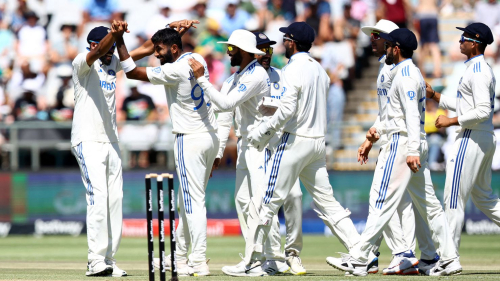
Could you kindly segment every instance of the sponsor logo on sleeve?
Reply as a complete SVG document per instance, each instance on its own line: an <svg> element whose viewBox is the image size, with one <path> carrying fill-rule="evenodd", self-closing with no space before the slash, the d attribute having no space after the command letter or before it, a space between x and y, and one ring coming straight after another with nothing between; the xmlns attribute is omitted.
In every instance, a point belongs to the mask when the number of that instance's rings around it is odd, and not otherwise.
<svg viewBox="0 0 500 281"><path fill-rule="evenodd" d="M160 73L161 71L161 67L155 67L157 68L153 68L152 71L155 73Z"/></svg>
<svg viewBox="0 0 500 281"><path fill-rule="evenodd" d="M414 100L414 99L416 95L417 94L413 91L408 91L407 94L409 96L410 100Z"/></svg>

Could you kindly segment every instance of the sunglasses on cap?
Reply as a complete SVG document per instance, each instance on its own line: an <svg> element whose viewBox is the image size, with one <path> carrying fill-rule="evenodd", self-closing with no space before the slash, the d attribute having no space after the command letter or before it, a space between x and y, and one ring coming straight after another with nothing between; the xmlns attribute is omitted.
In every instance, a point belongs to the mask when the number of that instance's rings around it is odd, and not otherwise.
<svg viewBox="0 0 500 281"><path fill-rule="evenodd" d="M460 43L464 43L466 41L474 42L478 43L482 43L483 42L470 38L466 37L463 35L461 35L461 37L459 41Z"/></svg>
<svg viewBox="0 0 500 281"><path fill-rule="evenodd" d="M297 41L288 37L284 36L283 38L283 42L289 41L296 42L297 42Z"/></svg>
<svg viewBox="0 0 500 281"><path fill-rule="evenodd" d="M371 39L373 40L377 40L381 39L379 32L373 31L370 36Z"/></svg>
<svg viewBox="0 0 500 281"><path fill-rule="evenodd" d="M273 48L271 47L266 47L262 48L259 48L259 50L269 55L272 55L273 53Z"/></svg>

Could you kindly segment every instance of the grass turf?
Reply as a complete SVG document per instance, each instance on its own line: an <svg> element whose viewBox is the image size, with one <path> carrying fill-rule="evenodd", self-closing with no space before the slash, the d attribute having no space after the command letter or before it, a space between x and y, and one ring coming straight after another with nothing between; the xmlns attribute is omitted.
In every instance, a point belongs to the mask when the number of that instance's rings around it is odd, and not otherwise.
<svg viewBox="0 0 500 281"><path fill-rule="evenodd" d="M0 280L88 280L85 275L87 246L86 237L49 236L40 238L36 238L32 236L11 236L0 240ZM500 280L500 245L499 236L471 236L463 235L461 251L461 261L464 271L461 275L439 278L447 280L468 280L472 279L483 280ZM337 251L345 251L335 237L311 236L304 236L304 248L301 258L309 274L304 276L282 275L264 278L268 280L348 280L356 277L344 277L344 273L337 270L327 265L324 259L328 256L338 256ZM239 237L218 237L208 239L208 246L207 257L211 258L210 265L212 276L206 277L185 277L180 279L205 280L233 280L236 278L223 275L220 269L225 265L234 265L241 261L237 253L243 252L243 239ZM117 257L118 265L130 274L125 280L147 280L147 244L145 238L123 238ZM381 270L389 264L391 255L387 247L383 243L379 265L380 269L379 274L369 276L362 280L379 280L416 278L420 280L437 278L423 277L382 276ZM117 280L111 277L99 277L100 280ZM245 278L245 280L259 280L263 277L257 278ZM160 280L157 272L156 280ZM167 274L167 280L171 278Z"/></svg>

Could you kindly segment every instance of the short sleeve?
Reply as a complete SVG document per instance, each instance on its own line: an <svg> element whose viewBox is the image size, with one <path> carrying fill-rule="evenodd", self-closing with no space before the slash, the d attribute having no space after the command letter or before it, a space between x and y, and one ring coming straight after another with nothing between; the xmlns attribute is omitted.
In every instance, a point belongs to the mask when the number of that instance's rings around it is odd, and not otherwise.
<svg viewBox="0 0 500 281"><path fill-rule="evenodd" d="M172 66L172 64L167 64L162 66L156 67L146 67L146 70L148 78L151 83L155 85L169 85L174 84L176 83L179 76L178 76L176 72Z"/></svg>
<svg viewBox="0 0 500 281"><path fill-rule="evenodd" d="M87 53L80 53L73 61L72 63L74 70L79 77L82 77L86 75L90 72L90 67L87 63L86 59L87 55Z"/></svg>

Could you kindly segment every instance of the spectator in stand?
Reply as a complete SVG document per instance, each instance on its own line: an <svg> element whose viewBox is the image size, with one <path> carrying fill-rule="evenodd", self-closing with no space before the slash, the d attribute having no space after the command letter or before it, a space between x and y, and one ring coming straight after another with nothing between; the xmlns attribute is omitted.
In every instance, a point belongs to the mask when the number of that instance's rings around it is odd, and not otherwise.
<svg viewBox="0 0 500 281"><path fill-rule="evenodd" d="M304 14L305 22L309 24L315 31L317 35L316 40L317 46L325 42L333 40L333 31L332 27L330 23L330 18L331 10L330 5L327 1L323 0L314 0L306 4Z"/></svg>
<svg viewBox="0 0 500 281"><path fill-rule="evenodd" d="M376 12L377 20L384 19L391 21L397 24L401 28L408 28L412 20L412 8L411 4L409 0L380 0L377 6L378 8Z"/></svg>
<svg viewBox="0 0 500 281"><path fill-rule="evenodd" d="M149 151L156 140L158 132L158 127L154 124L128 124L122 127L120 134L120 138L122 145L126 146L130 152L131 150L130 167L133 168L137 166L144 168L149 167ZM152 98L139 92L137 88L139 81L129 80L127 82L130 88L130 95L124 101L121 109L122 113L119 118L120 121L148 121L152 122L157 121L158 117Z"/></svg>
<svg viewBox="0 0 500 281"><path fill-rule="evenodd" d="M154 16L150 19L149 20L146 29L146 33L149 39L150 38L159 30L162 29L171 22L172 22L172 19L170 15L171 11L169 6L167 2L163 1L159 3L159 9L160 7L159 13Z"/></svg>
<svg viewBox="0 0 500 281"><path fill-rule="evenodd" d="M438 17L438 11L437 0L421 0L416 9L416 16L419 20L420 46L421 46L419 58L419 67L425 78L427 75L424 66L425 57L429 54L432 56L433 64L433 73L434 78L439 78L442 76L441 65L441 54L439 46Z"/></svg>
<svg viewBox="0 0 500 281"><path fill-rule="evenodd" d="M83 22L84 24L91 21L104 22L109 22L113 19L118 18L118 9L120 6L119 0L84 0L83 7L84 5L83 18Z"/></svg>
<svg viewBox="0 0 500 281"><path fill-rule="evenodd" d="M54 69L57 75L50 86L51 87L47 86L45 92L46 92L45 96L48 108L52 108L62 107L58 103L58 99L60 98L64 99L61 101L64 107L70 108L74 108L74 87L72 79L72 75L73 69L71 65L65 64L61 64ZM56 120L59 118L50 118Z"/></svg>
<svg viewBox="0 0 500 281"><path fill-rule="evenodd" d="M10 24L10 27L13 32L16 33L24 26L26 21L25 14L26 14L31 11L29 10L27 5L26 0L18 0L17 3L17 8L10 14L5 17Z"/></svg>
<svg viewBox="0 0 500 281"><path fill-rule="evenodd" d="M425 109L426 112L425 117L425 123L424 128L427 135L428 149L428 157L429 169L436 171L443 171L445 167L443 162L438 160L441 159L442 153L441 148L444 143L446 135L446 131L444 128L438 129L435 125L435 121L438 116L442 115L447 116L447 112L445 110L438 108L436 102L430 99L427 99Z"/></svg>
<svg viewBox="0 0 500 281"><path fill-rule="evenodd" d="M3 17L0 21L0 81L5 78L6 79L10 78L10 74L5 72L10 72L11 63L15 56L14 53L15 36L13 32L8 28L8 23Z"/></svg>
<svg viewBox="0 0 500 281"><path fill-rule="evenodd" d="M495 0L480 0L475 3L474 10L474 22L480 22L486 24L493 32L496 26L500 24L500 4Z"/></svg>
<svg viewBox="0 0 500 281"><path fill-rule="evenodd" d="M38 71L42 71L45 64L47 52L49 47L46 32L44 28L37 24L38 20L38 16L33 12L29 12L25 14L26 20L26 24L19 30L18 35L17 47L16 48L18 57L20 61L30 61L31 67Z"/></svg>
<svg viewBox="0 0 500 281"><path fill-rule="evenodd" d="M239 0L228 0L227 3L228 3L225 16L220 22L221 26L222 33L225 35L230 35L234 30L241 29L245 29L245 23L250 19L250 15L244 10L238 8Z"/></svg>
<svg viewBox="0 0 500 281"><path fill-rule="evenodd" d="M263 9L261 17L263 17L261 25L265 28L269 22L276 20L284 20L289 22L293 22L297 15L294 0L270 0L267 4L267 9Z"/></svg>
<svg viewBox="0 0 500 281"><path fill-rule="evenodd" d="M76 26L71 24L63 24L61 27L61 35L62 35L60 39L51 43L50 58L51 62L57 65L62 64L67 64L71 65L71 63L78 53L78 40L76 36Z"/></svg>
<svg viewBox="0 0 500 281"><path fill-rule="evenodd" d="M207 27L209 18L206 15L207 4L207 0L198 0L195 6L192 8L193 12L193 18L198 20L200 22L195 29L192 29L192 31L194 38L198 38L201 34L207 31Z"/></svg>
<svg viewBox="0 0 500 281"><path fill-rule="evenodd" d="M208 47L214 52L218 53L220 55L224 55L227 50L224 44L219 44L216 42L226 41L227 37L221 35L219 31L220 31L220 26L218 22L214 19L209 18L207 21L207 30L198 37L198 44L203 47Z"/></svg>
<svg viewBox="0 0 500 281"><path fill-rule="evenodd" d="M22 96L17 99L15 103L13 111L14 115L16 121L29 121L38 120L38 109L37 104L36 97L32 89L24 89Z"/></svg>
<svg viewBox="0 0 500 281"><path fill-rule="evenodd" d="M23 90L23 86L26 82L29 85L36 85L31 88L35 94L41 89L44 84L45 80L45 75L42 73L34 71L29 62L25 61L21 65L21 66L15 69L12 76L7 85L7 92L9 96L10 100L14 101L18 99L21 95Z"/></svg>

